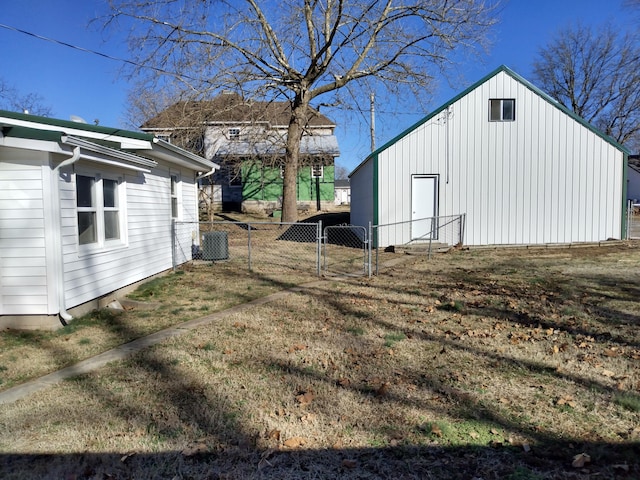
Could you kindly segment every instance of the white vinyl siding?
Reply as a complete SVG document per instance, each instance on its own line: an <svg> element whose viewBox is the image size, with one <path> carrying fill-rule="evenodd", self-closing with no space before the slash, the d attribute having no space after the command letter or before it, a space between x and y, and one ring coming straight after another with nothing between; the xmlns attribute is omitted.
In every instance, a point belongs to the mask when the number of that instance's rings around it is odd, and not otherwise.
<svg viewBox="0 0 640 480"><path fill-rule="evenodd" d="M47 263L47 242L45 236L45 200L43 194L43 164L47 163L48 155L6 148L0 151L0 315L40 314L49 311L51 297L47 288L49 271Z"/></svg>
<svg viewBox="0 0 640 480"><path fill-rule="evenodd" d="M465 245L566 243L601 241L610 238L621 238L623 152L510 75L501 71L422 124L417 126L378 153L378 220L380 224L410 221L410 183L412 174L440 174L440 215L466 214ZM487 122L487 101L493 98L514 99L517 110L517 122ZM397 227L383 245L406 243L409 239L404 229ZM358 178L363 167L359 167L352 179L352 192L359 183ZM352 198L352 208L360 209Z"/></svg>
<svg viewBox="0 0 640 480"><path fill-rule="evenodd" d="M122 185L126 185L127 244L125 248L114 249L110 251L99 251L86 255L79 255L73 224L64 240L65 255L64 259L66 303L68 307L73 307L150 276L169 269L173 267L171 234L172 228L171 175L176 174L176 169L160 164L150 173L119 173L123 178ZM181 181L179 202L182 219L190 221L197 221L197 186L192 172L186 170L177 172ZM68 221L73 219L75 214L74 202L66 201L63 216ZM69 198L69 192L73 195L73 185L63 183L63 196ZM191 252L179 252L178 264L190 259ZM116 172L107 172L103 174L114 176Z"/></svg>

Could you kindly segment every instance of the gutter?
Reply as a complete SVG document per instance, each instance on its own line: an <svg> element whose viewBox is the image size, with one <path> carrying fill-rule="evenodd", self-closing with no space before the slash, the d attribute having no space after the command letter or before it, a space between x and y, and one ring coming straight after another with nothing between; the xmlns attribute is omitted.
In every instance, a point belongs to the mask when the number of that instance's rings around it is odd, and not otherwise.
<svg viewBox="0 0 640 480"><path fill-rule="evenodd" d="M59 256L57 264L58 266L58 283L59 287L58 296L59 315L62 325L66 326L69 321L73 320L73 316L66 310L66 306L64 290L64 271L63 260L64 256L62 242L59 238ZM80 159L80 147L76 146L73 150L73 154L68 158L63 161L53 169L54 179L56 183L55 188L56 195L58 198L58 216L60 213L58 177L58 173L61 168L71 165ZM63 142L65 140L63 136Z"/></svg>

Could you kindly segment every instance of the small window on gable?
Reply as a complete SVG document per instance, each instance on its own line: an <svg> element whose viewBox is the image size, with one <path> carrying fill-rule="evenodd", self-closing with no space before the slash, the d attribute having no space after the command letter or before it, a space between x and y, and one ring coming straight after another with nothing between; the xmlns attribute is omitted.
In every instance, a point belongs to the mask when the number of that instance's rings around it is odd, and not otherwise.
<svg viewBox="0 0 640 480"><path fill-rule="evenodd" d="M238 140L240 137L240 129L238 128L230 128L228 132L229 138L231 140Z"/></svg>
<svg viewBox="0 0 640 480"><path fill-rule="evenodd" d="M314 178L323 178L323 166L321 165L313 165L311 168L311 177Z"/></svg>
<svg viewBox="0 0 640 480"><path fill-rule="evenodd" d="M490 121L515 121L515 99L490 99Z"/></svg>

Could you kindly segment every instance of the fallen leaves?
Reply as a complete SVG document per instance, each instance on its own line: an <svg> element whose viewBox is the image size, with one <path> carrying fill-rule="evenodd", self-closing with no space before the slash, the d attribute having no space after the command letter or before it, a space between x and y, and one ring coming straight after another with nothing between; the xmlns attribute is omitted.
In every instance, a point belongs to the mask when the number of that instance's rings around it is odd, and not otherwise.
<svg viewBox="0 0 640 480"><path fill-rule="evenodd" d="M343 467L349 469L353 469L357 467L357 463L355 460L349 459L344 459L341 464L342 466Z"/></svg>
<svg viewBox="0 0 640 480"><path fill-rule="evenodd" d="M312 389L308 389L304 391L299 391L295 398L299 405L301 406L305 406L310 405L315 398L315 394L313 390Z"/></svg>
<svg viewBox="0 0 640 480"><path fill-rule="evenodd" d="M568 406L574 409L577 405L572 395L564 395L562 396L556 400L556 405L560 406L564 406L564 405Z"/></svg>
<svg viewBox="0 0 640 480"><path fill-rule="evenodd" d="M192 457L200 454L205 453L209 450L207 444L203 442L201 442L191 445L186 448L182 450L181 454L186 457Z"/></svg>
<svg viewBox="0 0 640 480"><path fill-rule="evenodd" d="M336 382L338 386L342 386L340 387L346 388L350 386L351 382L349 379L349 378L344 377L340 377Z"/></svg>
<svg viewBox="0 0 640 480"><path fill-rule="evenodd" d="M288 353L292 353L294 352L306 350L307 346L303 344L295 344L291 346L290 346L288 350Z"/></svg>
<svg viewBox="0 0 640 480"><path fill-rule="evenodd" d="M581 453L573 457L572 466L572 467L577 468L584 468L586 464L590 463L591 462L591 458L588 454L584 453Z"/></svg>
<svg viewBox="0 0 640 480"><path fill-rule="evenodd" d="M305 438L297 436L288 439L284 441L283 445L287 448L296 449L294 448L299 448L305 445L306 445L307 442Z"/></svg>
<svg viewBox="0 0 640 480"><path fill-rule="evenodd" d="M431 426L430 433L438 437L442 437L443 435L442 428L441 430L440 426L434 423L435 424L431 424Z"/></svg>

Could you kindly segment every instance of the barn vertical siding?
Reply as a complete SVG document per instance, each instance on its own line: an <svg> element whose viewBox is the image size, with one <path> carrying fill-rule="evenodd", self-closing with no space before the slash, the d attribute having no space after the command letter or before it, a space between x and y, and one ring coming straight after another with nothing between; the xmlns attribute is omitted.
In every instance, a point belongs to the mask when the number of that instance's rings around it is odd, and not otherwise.
<svg viewBox="0 0 640 480"><path fill-rule="evenodd" d="M48 310L51 299L47 285L47 280L50 273L47 262L47 243L45 233L45 206L46 200L43 195L43 165L47 164L48 155L43 153L37 154L18 149L4 148L0 151L0 315L39 314Z"/></svg>
<svg viewBox="0 0 640 480"><path fill-rule="evenodd" d="M377 152L379 161L378 202L380 224L393 224L411 220L411 175L426 174L439 175L439 215L466 214L466 245L563 243L596 241L620 237L622 209L624 155L622 151L507 72L500 71L451 104ZM493 99L515 99L516 121L489 122L489 101ZM396 226L388 229L387 244L402 244L411 240L407 226ZM357 185L359 171L351 179ZM355 200L351 207L358 209Z"/></svg>

